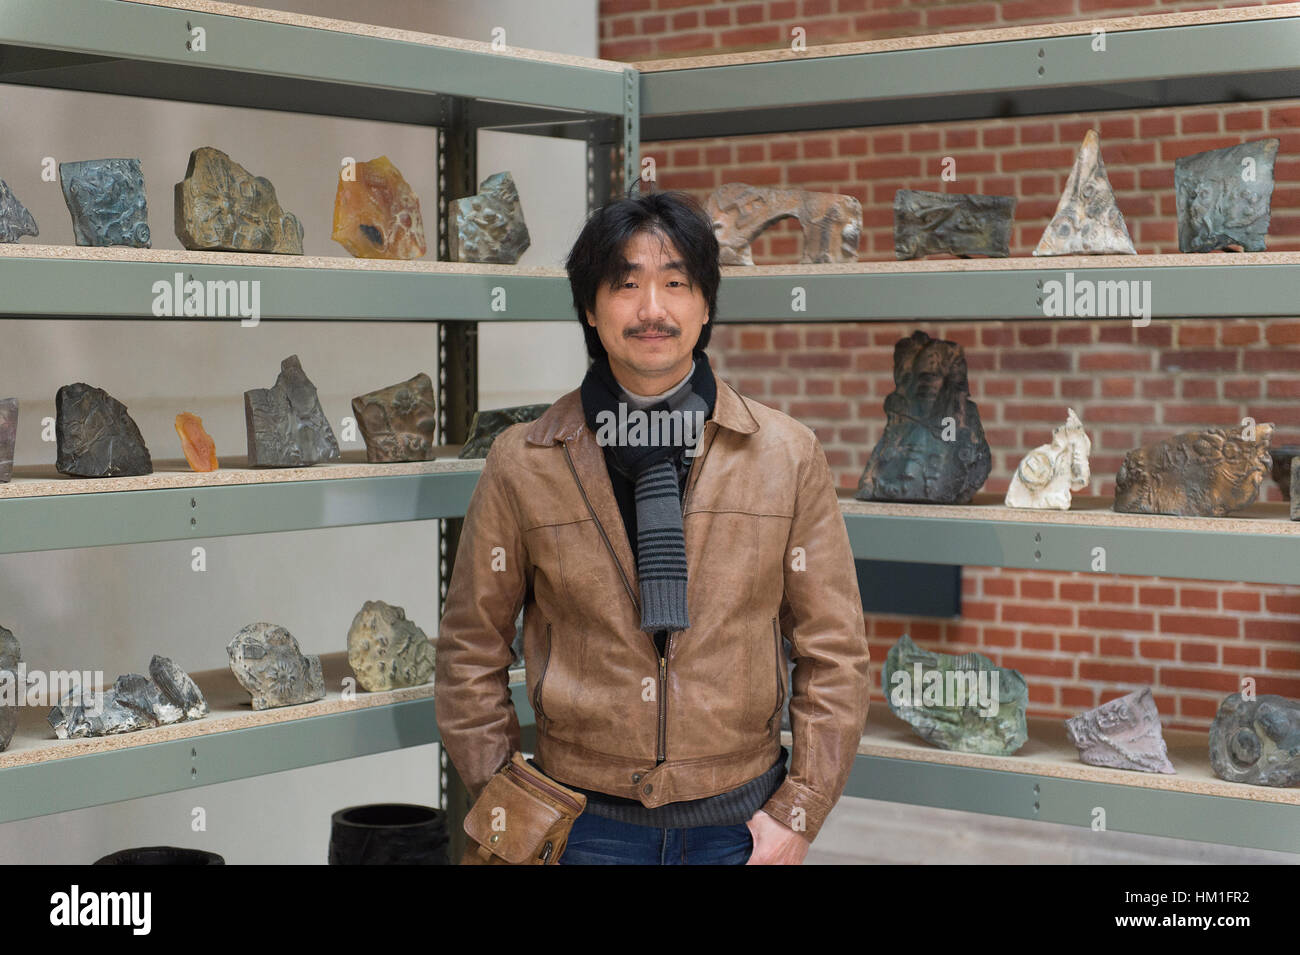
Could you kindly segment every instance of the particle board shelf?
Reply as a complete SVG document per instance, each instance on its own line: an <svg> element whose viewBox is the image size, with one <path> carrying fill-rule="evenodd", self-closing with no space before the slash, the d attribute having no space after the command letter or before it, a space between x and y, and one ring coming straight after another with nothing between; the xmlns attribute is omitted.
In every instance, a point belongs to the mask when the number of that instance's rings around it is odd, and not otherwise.
<svg viewBox="0 0 1300 955"><path fill-rule="evenodd" d="M1114 511L1112 498L1074 496L1070 511L1009 508L1002 503L1004 495L980 493L967 505L910 504L853 500L852 492L841 491L841 502L855 558L1130 575L1269 583L1300 584L1300 522L1290 521L1288 503L1258 503L1224 518L1208 518L1129 514ZM1104 570L1094 569L1099 556L1104 556Z"/></svg>
<svg viewBox="0 0 1300 955"><path fill-rule="evenodd" d="M1291 3L1242 9L1193 11L907 37L809 47L636 62L641 88L641 140L645 142L867 126L1270 99L1296 96L1296 72L1300 67L1300 4ZM1094 50L1094 31L1104 31L1105 51Z"/></svg>
<svg viewBox="0 0 1300 955"><path fill-rule="evenodd" d="M522 118L567 124L561 135L582 138L589 122L623 115L628 67L623 63L509 46L495 50L490 43L223 3L157 0L0 0L0 81L25 85L434 126L445 125L457 104L469 103L479 128L502 128ZM205 30L203 49L188 49L192 26Z"/></svg>
<svg viewBox="0 0 1300 955"><path fill-rule="evenodd" d="M5 289L0 316L58 319L138 319L172 321L241 321L235 298L209 298L209 283L258 282L258 320L435 321L573 321L572 292L564 269L429 261L390 261L321 256L286 256L177 250L0 244L0 283ZM1075 301L1083 279L1091 282L1099 314L1091 317L1133 322L1135 311L1148 308L1152 319L1294 315L1294 289L1300 285L1300 251L1279 252L938 259L721 268L718 320L723 323L862 322L913 320L974 321L1044 318L1044 292L1056 281L1063 300ZM203 283L205 316L154 316L155 282L172 291L168 304L177 312L177 275ZM794 311L794 289L803 288L802 310Z"/></svg>
<svg viewBox="0 0 1300 955"><path fill-rule="evenodd" d="M0 754L0 822L103 804L439 741L434 715L432 681L421 686L371 693L358 689L350 700L342 697L343 679L353 675L345 652L320 655L327 694L322 701L256 711L228 668L190 673L208 700L210 714L202 719L106 737L58 740L47 722L48 707L20 707L18 728L8 750ZM522 696L523 668L509 671L513 695Z"/></svg>
<svg viewBox="0 0 1300 955"><path fill-rule="evenodd" d="M1085 765L1066 736L1063 720L1030 718L1028 743L1011 757L950 752L927 745L881 701L874 702L845 795L1092 827L1101 807L1106 829L1300 853L1300 787L1266 787L1227 782L1214 775L1209 763L1207 733L1170 730L1163 731L1175 775L1135 772ZM788 731L782 741L792 745Z"/></svg>
<svg viewBox="0 0 1300 955"><path fill-rule="evenodd" d="M231 457L215 472L192 472L183 460L156 460L154 474L112 478L72 478L57 473L51 465L15 466L12 482L0 485L0 554L157 541L193 540L236 535L463 516L484 460L458 460L459 445L439 447L435 460L384 464L366 462L364 450L343 451L342 461L295 468L247 468L247 457Z"/></svg>

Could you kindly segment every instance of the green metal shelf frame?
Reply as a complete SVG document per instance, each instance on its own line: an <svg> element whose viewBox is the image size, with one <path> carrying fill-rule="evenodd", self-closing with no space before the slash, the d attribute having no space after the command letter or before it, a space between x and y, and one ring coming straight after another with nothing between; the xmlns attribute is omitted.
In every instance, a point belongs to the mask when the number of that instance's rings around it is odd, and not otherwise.
<svg viewBox="0 0 1300 955"><path fill-rule="evenodd" d="M129 490L43 496L0 498L0 554L164 541L187 540L370 524L464 517L479 471L467 470L421 474L274 482L255 484Z"/></svg>
<svg viewBox="0 0 1300 955"><path fill-rule="evenodd" d="M649 142L828 129L1257 100L1300 96L1300 17L1278 18L1107 32L1105 52L1093 52L1091 33L1000 41L643 72L641 76L641 137Z"/></svg>
<svg viewBox="0 0 1300 955"><path fill-rule="evenodd" d="M337 713L0 769L0 823L215 784L438 742L432 697ZM1300 853L1300 829L1295 826L1295 807L1258 801L1043 776L1009 770L986 770L911 759L857 755L844 795L1039 821L1091 826L1094 806L1104 807L1108 830ZM536 724L524 684L510 686L525 748L532 745Z"/></svg>
<svg viewBox="0 0 1300 955"><path fill-rule="evenodd" d="M1093 547L1105 548L1106 574L1300 585L1300 533L1240 533L1174 528L1071 524L990 519L849 514L845 518L854 558L1059 571L1091 572Z"/></svg>

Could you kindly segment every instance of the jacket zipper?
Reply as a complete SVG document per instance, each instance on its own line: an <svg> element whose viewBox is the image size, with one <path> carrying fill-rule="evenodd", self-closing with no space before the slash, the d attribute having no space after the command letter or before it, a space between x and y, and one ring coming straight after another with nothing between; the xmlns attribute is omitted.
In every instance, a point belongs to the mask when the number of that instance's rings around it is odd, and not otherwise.
<svg viewBox="0 0 1300 955"><path fill-rule="evenodd" d="M576 812L581 811L581 806L567 794L543 781L521 770L512 763L508 763L506 768L508 773L514 777L526 788L530 786L540 790Z"/></svg>
<svg viewBox="0 0 1300 955"><path fill-rule="evenodd" d="M548 666L552 643L551 634L551 624L548 623L546 629L546 652L539 677L533 695L533 710L543 718L543 728L548 721L541 703L541 693Z"/></svg>
<svg viewBox="0 0 1300 955"><path fill-rule="evenodd" d="M772 620L776 652L775 656L778 696L775 709L767 724L770 733L774 722L779 715L785 699L784 670L781 637L779 629L778 620L775 616Z"/></svg>

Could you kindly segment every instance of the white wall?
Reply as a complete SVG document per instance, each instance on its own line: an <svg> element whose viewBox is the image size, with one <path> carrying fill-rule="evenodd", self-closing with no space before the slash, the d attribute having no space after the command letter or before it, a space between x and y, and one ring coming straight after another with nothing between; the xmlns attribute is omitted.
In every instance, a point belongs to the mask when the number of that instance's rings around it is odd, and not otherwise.
<svg viewBox="0 0 1300 955"><path fill-rule="evenodd" d="M437 522L410 523L207 540L208 571L190 571L189 541L0 556L0 622L16 633L30 667L105 671L106 678L145 668L152 653L163 652L191 671L224 667L226 642L245 623L268 619L288 627L309 654L344 650L350 619L368 598L398 604L433 637L437 619ZM86 380L126 403L156 459L180 457L172 419L181 409L199 413L222 455L246 452L242 392L273 384L282 358L297 352L335 428L350 411L350 398L425 371L437 379L436 325L265 321L253 328L222 322L2 320L0 324L0 395L21 399L16 464L54 463L54 444L40 441L39 420L52 414L59 385ZM172 192L194 147L212 144L275 184L281 203L303 221L308 255L347 255L329 236L339 157L389 155L420 196L433 258L436 245L435 131L425 128L0 85L0 175L35 215L42 234L26 243L75 244L59 185L40 181L40 162L132 155L143 160L154 248L181 248L172 230ZM332 811L359 802L391 801L436 804L437 753L432 745L0 826L0 862L87 862L117 848L162 843L212 848L233 863L324 862ZM596 0L453 2L409 0L245 0L251 4L488 41L493 26L504 26L510 45L595 56ZM479 138L479 178L509 168L517 182L533 240L520 265L560 265L585 216L584 146L580 144L485 132ZM587 366L580 327L575 318L565 323L480 325L480 406L487 407L551 400L578 384ZM207 810L208 832L191 834L188 821L195 805Z"/></svg>

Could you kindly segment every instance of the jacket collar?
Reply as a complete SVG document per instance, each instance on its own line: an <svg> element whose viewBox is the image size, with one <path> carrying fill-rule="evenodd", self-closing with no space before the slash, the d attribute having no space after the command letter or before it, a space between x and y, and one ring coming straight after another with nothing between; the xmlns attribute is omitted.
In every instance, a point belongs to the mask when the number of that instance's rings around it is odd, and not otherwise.
<svg viewBox="0 0 1300 955"><path fill-rule="evenodd" d="M569 440L587 429L581 398L580 389L575 389L561 397L535 421L526 434L526 440L531 444L548 445ZM717 392L713 414L708 420L715 422L720 427L744 434L754 433L759 426L743 397L715 373Z"/></svg>

